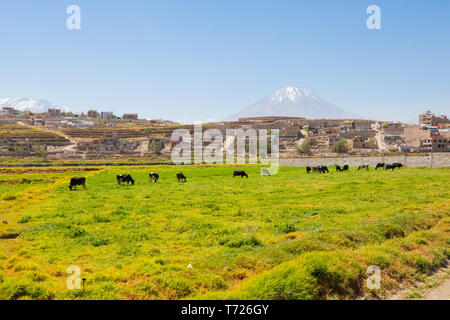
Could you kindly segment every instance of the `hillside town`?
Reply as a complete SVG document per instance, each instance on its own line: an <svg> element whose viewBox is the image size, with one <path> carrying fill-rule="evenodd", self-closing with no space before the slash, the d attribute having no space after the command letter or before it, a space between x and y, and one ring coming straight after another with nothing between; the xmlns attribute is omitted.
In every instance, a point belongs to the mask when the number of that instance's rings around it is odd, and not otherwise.
<svg viewBox="0 0 450 320"><path fill-rule="evenodd" d="M124 114L120 117L110 112L99 112L92 109L85 113L78 114L50 108L44 113L22 112L5 106L0 113L0 149L3 156L16 157L42 157L46 159L89 159L135 157L170 158L171 149L180 141L172 141L171 137L173 130L181 128L193 130L193 125L184 125L165 120L150 120L140 119L137 113ZM357 155L373 155L395 153L423 153L450 152L450 119L444 115L435 115L430 110L418 116L418 124L406 124L398 122L364 120L360 119L309 119L298 117L268 116L241 118L237 121L231 121L208 123L203 126L204 130L213 128L221 131L224 136L227 129L278 129L280 133L280 155L285 158L308 157L326 157L338 154Z"/></svg>

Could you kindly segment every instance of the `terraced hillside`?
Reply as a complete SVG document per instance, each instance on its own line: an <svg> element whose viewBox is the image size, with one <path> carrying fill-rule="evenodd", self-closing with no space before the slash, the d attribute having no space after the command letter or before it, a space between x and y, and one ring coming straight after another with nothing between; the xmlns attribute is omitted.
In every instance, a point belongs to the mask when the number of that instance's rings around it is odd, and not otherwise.
<svg viewBox="0 0 450 320"><path fill-rule="evenodd" d="M76 128L72 128L63 130L64 134L72 138L97 139L102 138L106 136L113 136L120 139L140 138L145 137L151 136L166 137L170 137L173 131L181 127L180 126L158 126L156 127L138 127L128 128L124 127L112 128L88 128L84 129ZM184 128L192 131L194 126L184 126L181 128Z"/></svg>
<svg viewBox="0 0 450 320"><path fill-rule="evenodd" d="M0 126L0 145L8 145L12 141L19 143L24 143L40 145L47 145L62 146L66 145L70 143L67 139L62 136L47 130L41 130L28 125L14 124L5 124Z"/></svg>

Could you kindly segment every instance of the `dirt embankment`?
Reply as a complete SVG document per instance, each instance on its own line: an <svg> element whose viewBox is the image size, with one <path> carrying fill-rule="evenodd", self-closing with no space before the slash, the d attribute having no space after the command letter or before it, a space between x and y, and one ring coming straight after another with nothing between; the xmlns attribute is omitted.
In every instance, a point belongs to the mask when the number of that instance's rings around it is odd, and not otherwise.
<svg viewBox="0 0 450 320"><path fill-rule="evenodd" d="M446 267L436 272L432 275L428 277L425 281L416 283L415 285L407 287L402 289L390 298L390 300L406 300L404 299L413 300L450 300L450 266L448 262Z"/></svg>

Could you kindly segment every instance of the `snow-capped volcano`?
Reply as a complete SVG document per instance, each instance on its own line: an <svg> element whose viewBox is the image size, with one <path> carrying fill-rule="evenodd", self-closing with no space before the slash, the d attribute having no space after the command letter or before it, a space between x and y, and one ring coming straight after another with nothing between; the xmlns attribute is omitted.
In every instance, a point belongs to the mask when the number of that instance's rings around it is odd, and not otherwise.
<svg viewBox="0 0 450 320"><path fill-rule="evenodd" d="M228 118L227 120L235 120L246 117L273 116L305 117L310 119L355 118L356 116L334 105L322 98L314 94L310 89L288 86L252 105L240 112Z"/></svg>
<svg viewBox="0 0 450 320"><path fill-rule="evenodd" d="M47 112L49 108L59 109L64 112L70 112L71 110L67 107L59 105L54 104L46 100L42 99L37 100L26 98L12 98L14 99L6 98L0 98L0 108L7 107L11 107L17 110L22 111L29 111L35 113L42 113Z"/></svg>

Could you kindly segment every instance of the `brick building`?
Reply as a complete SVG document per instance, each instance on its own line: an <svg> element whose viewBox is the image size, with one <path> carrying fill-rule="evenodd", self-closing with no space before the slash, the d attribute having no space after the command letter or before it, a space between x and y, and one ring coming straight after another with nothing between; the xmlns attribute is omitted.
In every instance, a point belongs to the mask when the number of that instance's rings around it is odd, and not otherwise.
<svg viewBox="0 0 450 320"><path fill-rule="evenodd" d="M450 119L446 116L445 115L439 116L434 115L431 111L428 111L424 114L420 114L419 117L419 124L422 126L438 126L442 124L450 124Z"/></svg>
<svg viewBox="0 0 450 320"><path fill-rule="evenodd" d="M88 117L91 118L99 118L100 116L100 114L95 110L89 110L87 114Z"/></svg>
<svg viewBox="0 0 450 320"><path fill-rule="evenodd" d="M443 130L423 128L416 126L411 127L405 127L405 133L404 133L406 145L417 149L423 152L450 152L450 130Z"/></svg>
<svg viewBox="0 0 450 320"><path fill-rule="evenodd" d="M123 114L122 119L134 120L138 120L138 115L137 113L133 113L131 114Z"/></svg>
<svg viewBox="0 0 450 320"><path fill-rule="evenodd" d="M101 118L104 119L111 120L116 118L114 114L112 113L114 112L101 112Z"/></svg>
<svg viewBox="0 0 450 320"><path fill-rule="evenodd" d="M48 115L52 117L59 117L63 114L62 113L60 109L53 108L49 108L47 112Z"/></svg>

